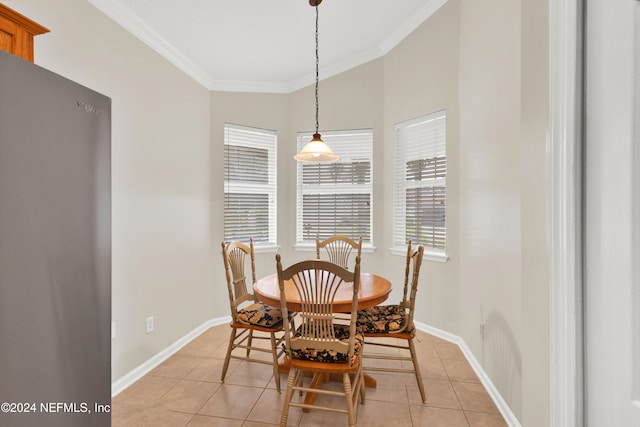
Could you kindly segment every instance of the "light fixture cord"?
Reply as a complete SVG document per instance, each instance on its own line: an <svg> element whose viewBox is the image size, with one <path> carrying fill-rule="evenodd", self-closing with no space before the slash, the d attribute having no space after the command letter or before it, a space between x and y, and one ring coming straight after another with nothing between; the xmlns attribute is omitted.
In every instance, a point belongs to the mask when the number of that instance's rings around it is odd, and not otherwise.
<svg viewBox="0 0 640 427"><path fill-rule="evenodd" d="M318 5L315 6L316 12L316 19L315 38L316 48L315 52L316 56L316 73L315 78L316 76L315 89L315 102L316 114L315 119L316 123L315 130L317 135L319 127L319 93L318 89L319 85L319 50L318 46L319 34L318 27L319 29L318 9Z"/></svg>

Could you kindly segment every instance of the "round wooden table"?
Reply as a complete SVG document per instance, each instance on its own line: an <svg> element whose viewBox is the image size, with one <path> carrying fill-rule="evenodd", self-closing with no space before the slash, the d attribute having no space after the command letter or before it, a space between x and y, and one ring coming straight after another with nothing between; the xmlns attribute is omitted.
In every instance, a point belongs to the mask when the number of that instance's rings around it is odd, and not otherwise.
<svg viewBox="0 0 640 427"><path fill-rule="evenodd" d="M358 310L375 306L386 300L392 288L391 282L380 276L373 274L360 272L360 287L358 297ZM281 308L281 299L277 273L259 279L253 286L256 297L262 302L274 307ZM348 284L343 284L336 294L333 309L335 313L347 313L351 312L353 293L353 287ZM289 281L285 281L285 290L288 311L301 311L301 303L299 295L294 285ZM316 388L331 378L325 374L315 374L309 387ZM376 379L365 372L364 377L366 387L376 387L377 383ZM288 372L289 368L286 358L284 362L279 365L280 372ZM316 395L312 393L308 393L305 398L305 403L312 403L315 399ZM336 381L341 381L341 378L335 378Z"/></svg>
<svg viewBox="0 0 640 427"><path fill-rule="evenodd" d="M375 306L381 303L387 299L392 287L391 283L386 279L380 276L374 274L360 272L360 287L358 295L358 310ZM262 302L271 306L281 308L281 298L277 274L272 274L258 280L253 286L256 297ZM351 311L353 292L353 288L347 284L343 284L338 290L335 297L333 310L338 313L347 313ZM285 281L285 290L287 301L287 309L290 311L301 311L301 302L297 291L294 285L289 281Z"/></svg>

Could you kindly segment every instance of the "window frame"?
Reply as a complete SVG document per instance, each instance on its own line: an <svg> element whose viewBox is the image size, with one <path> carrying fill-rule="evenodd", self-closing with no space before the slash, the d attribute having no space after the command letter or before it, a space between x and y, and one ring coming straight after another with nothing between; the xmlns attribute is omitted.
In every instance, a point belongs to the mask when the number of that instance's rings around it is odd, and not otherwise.
<svg viewBox="0 0 640 427"><path fill-rule="evenodd" d="M268 242L254 240L255 252L269 252L279 249L277 242L277 141L277 131L273 130L229 123L224 123L224 152L223 157L224 165L223 218L223 231L225 242L228 238L226 213L228 208L229 199L226 195L231 193L246 194L265 194L268 199L268 216L266 232L268 236ZM227 149L230 145L267 150L268 155L267 166L267 172L268 182L264 184L249 180L245 181L239 180L229 180L227 175L230 161ZM243 138L238 135L230 135L234 132L260 135L254 139Z"/></svg>
<svg viewBox="0 0 640 427"><path fill-rule="evenodd" d="M407 241L406 226L407 207L406 198L406 189L417 188L437 188L444 187L444 201L445 201L443 226L444 248L440 248L421 242L412 241L412 245L424 245L424 258L433 261L445 262L449 259L446 252L447 244L447 226L446 163L444 170L444 177L439 177L420 180L411 180L406 177L407 162L444 156L446 162L446 110L441 110L398 123L394 124L393 171L393 210L392 243L391 252L395 255L406 256L406 245ZM431 128L443 136L434 138L429 141L410 141L401 137L402 131L428 122L436 126ZM444 120L438 123L437 120ZM428 154L429 151L435 154ZM425 157L430 155L434 157Z"/></svg>
<svg viewBox="0 0 640 427"><path fill-rule="evenodd" d="M322 132L322 138L341 159L330 164L342 163L351 164L354 156L361 157L369 162L368 182L360 184L349 183L339 184L303 184L303 174L304 162L298 162L296 169L296 232L294 249L301 251L315 251L315 234L308 240L304 240L303 197L310 194L325 195L369 194L369 237L368 241L363 235L362 252L372 252L376 249L373 245L374 233L373 226L374 222L373 163L373 128L362 129L329 131ZM311 139L313 132L297 132L297 147L299 152L306 143ZM362 139L358 148L354 150L353 141L343 142L340 138L350 137ZM356 239L360 236L348 236Z"/></svg>

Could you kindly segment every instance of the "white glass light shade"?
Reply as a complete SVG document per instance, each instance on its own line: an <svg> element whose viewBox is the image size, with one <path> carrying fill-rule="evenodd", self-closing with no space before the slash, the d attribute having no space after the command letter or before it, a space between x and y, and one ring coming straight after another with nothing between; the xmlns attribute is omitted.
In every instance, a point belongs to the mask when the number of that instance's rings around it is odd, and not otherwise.
<svg viewBox="0 0 640 427"><path fill-rule="evenodd" d="M317 133L313 135L312 140L304 146L300 153L296 154L293 158L298 161L317 163L324 162L331 162L339 160L339 156L333 153L330 147L322 141L320 134Z"/></svg>

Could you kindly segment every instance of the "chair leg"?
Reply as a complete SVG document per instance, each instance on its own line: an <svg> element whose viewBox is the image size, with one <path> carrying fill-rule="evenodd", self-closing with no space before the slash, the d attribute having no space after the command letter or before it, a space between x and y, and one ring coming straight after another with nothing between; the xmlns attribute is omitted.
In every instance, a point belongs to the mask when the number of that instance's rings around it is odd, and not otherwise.
<svg viewBox="0 0 640 427"><path fill-rule="evenodd" d="M288 375L287 388L285 393L283 406L280 423L280 427L286 427L289 409L289 404L294 392L293 388L297 381L298 374L298 370L294 368L291 368Z"/></svg>
<svg viewBox="0 0 640 427"><path fill-rule="evenodd" d="M250 353L252 345L253 334L253 330L249 330L248 342L247 344L246 355L247 359L250 355Z"/></svg>
<svg viewBox="0 0 640 427"><path fill-rule="evenodd" d="M225 377L227 372L230 360L231 353L234 347L234 344L236 336L236 328L231 328L231 330L230 337L223 367L221 377L221 382L224 382Z"/></svg>
<svg viewBox="0 0 640 427"><path fill-rule="evenodd" d="M414 340L409 340L408 342L415 373L416 379L423 403L426 403L426 397L424 389L423 381L421 375L420 369L419 367L417 355L413 341Z"/></svg>
<svg viewBox="0 0 640 427"><path fill-rule="evenodd" d="M361 365L359 369L360 381L361 381L360 386L360 403L363 404L365 403L366 393L366 388L365 384L364 371L362 366Z"/></svg>
<svg viewBox="0 0 640 427"><path fill-rule="evenodd" d="M343 382L344 390L346 397L347 410L348 414L349 424L350 427L355 427L355 420L353 396L350 377L348 373L343 373Z"/></svg>
<svg viewBox="0 0 640 427"><path fill-rule="evenodd" d="M281 394L280 379L277 350L277 346L275 333L270 334L272 352L273 360L273 369L274 377L276 385L277 392Z"/></svg>

